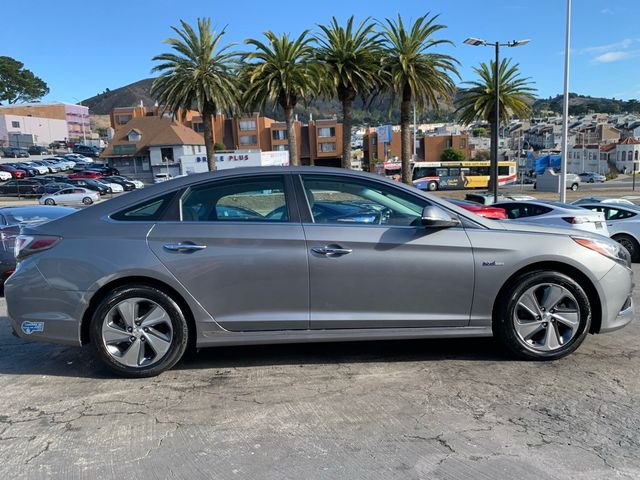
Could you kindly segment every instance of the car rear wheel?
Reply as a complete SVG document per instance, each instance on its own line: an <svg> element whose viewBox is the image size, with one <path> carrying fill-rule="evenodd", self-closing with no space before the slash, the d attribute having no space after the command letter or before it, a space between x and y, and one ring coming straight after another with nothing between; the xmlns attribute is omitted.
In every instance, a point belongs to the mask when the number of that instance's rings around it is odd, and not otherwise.
<svg viewBox="0 0 640 480"><path fill-rule="evenodd" d="M430 181L427 185L427 190L430 191L434 191L438 190L438 183L434 181Z"/></svg>
<svg viewBox="0 0 640 480"><path fill-rule="evenodd" d="M640 261L640 246L636 240L632 236L622 234L614 236L611 238L626 248L630 255L633 263Z"/></svg>
<svg viewBox="0 0 640 480"><path fill-rule="evenodd" d="M47 199L45 199L44 204L47 205L55 205L55 201L53 199L49 198Z"/></svg>
<svg viewBox="0 0 640 480"><path fill-rule="evenodd" d="M553 360L561 358L575 351L583 341L591 325L591 308L589 300L581 286L569 276L553 271L537 271L519 276L498 300L498 304L493 321L493 333L510 352L521 358L531 360Z"/></svg>
<svg viewBox="0 0 640 480"><path fill-rule="evenodd" d="M570 188L573 191L577 191L579 187L580 186L576 183L573 183Z"/></svg>
<svg viewBox="0 0 640 480"><path fill-rule="evenodd" d="M175 365L184 354L188 343L188 325L180 308L172 298L158 289L144 285L130 285L115 289L104 298L93 314L90 327L91 344L97 356L110 370L127 377L148 377L155 376Z"/></svg>
<svg viewBox="0 0 640 480"><path fill-rule="evenodd" d="M85 205L91 205L93 202L92 198L86 197L84 199L83 197L82 203Z"/></svg>

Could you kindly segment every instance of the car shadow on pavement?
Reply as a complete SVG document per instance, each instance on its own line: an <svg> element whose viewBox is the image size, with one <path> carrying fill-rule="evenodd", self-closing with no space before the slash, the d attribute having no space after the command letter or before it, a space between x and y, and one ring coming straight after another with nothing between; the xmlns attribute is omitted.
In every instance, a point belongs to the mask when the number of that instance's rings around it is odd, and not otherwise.
<svg viewBox="0 0 640 480"><path fill-rule="evenodd" d="M221 347L202 349L189 355L173 369L236 368L262 366L309 364L333 364L352 363L438 361L446 360L469 361L508 361L512 359L493 338L469 338L465 339L431 339L311 343Z"/></svg>
<svg viewBox="0 0 640 480"><path fill-rule="evenodd" d="M354 363L436 361L447 360L470 361L502 361L511 359L491 337L470 339L432 339L381 341L344 342L215 347L202 349L197 352L188 352L185 357L173 370L185 370L309 364L333 364ZM94 358L88 347L81 348L26 341L15 337L4 329L0 334L0 375L20 375L63 376L83 378L117 378Z"/></svg>

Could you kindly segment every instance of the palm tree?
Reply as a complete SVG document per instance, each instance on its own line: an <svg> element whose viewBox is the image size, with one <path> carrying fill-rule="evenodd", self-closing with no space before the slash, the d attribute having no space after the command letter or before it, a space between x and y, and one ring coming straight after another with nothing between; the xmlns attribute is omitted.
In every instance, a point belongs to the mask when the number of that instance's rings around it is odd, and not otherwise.
<svg viewBox="0 0 640 480"><path fill-rule="evenodd" d="M352 15L347 21L346 27L341 27L334 16L329 25L318 25L322 32L315 37L318 43L317 57L323 69L322 82L323 93L328 97L337 97L342 104L343 122L342 145L342 168L350 168L351 162L351 146L352 108L353 102L358 95L364 98L370 94L378 85L380 76L381 42L379 36L375 31L375 23L371 22L368 18L361 22L355 30L353 26L354 19Z"/></svg>
<svg viewBox="0 0 640 480"><path fill-rule="evenodd" d="M456 103L459 120L464 123L470 123L479 119L487 121L493 129L495 100L495 60L488 63L483 63L474 69L480 79L464 83L470 87L462 90ZM536 90L530 86L529 79L520 77L518 64L510 65L510 59L504 59L500 62L499 75L499 108L500 120L507 122L511 116L526 117L531 111L531 104L534 99L533 94Z"/></svg>
<svg viewBox="0 0 640 480"><path fill-rule="evenodd" d="M386 19L381 25L385 51L382 66L387 75L388 87L393 105L399 98L400 104L402 180L409 185L411 181L410 152L410 122L411 106L413 102L418 110L422 110L429 106L438 110L440 100L449 100L454 92L455 84L450 74L458 75L456 68L457 60L448 55L433 52L434 47L444 44L453 44L447 40L435 40L432 35L447 27L436 23L438 16L432 16L428 13L416 20L410 29L406 29L399 14L397 20Z"/></svg>
<svg viewBox="0 0 640 480"><path fill-rule="evenodd" d="M314 60L313 38L308 35L310 31L306 30L296 39L292 41L287 34L277 35L270 31L265 32L266 42L255 39L249 39L244 42L255 47L255 51L245 54L244 59L251 62L245 65L245 100L247 104L254 105L264 108L267 102L278 103L284 111L288 135L288 145L291 165L300 165L300 160L297 148L297 140L294 127L294 108L301 99L305 103L309 95L317 91L318 71L317 64Z"/></svg>
<svg viewBox="0 0 640 480"><path fill-rule="evenodd" d="M205 145L208 161L208 167L210 171L216 170L214 150L213 116L220 110L231 110L237 103L237 59L239 54L228 50L232 45L218 47L225 32L224 28L220 33L212 32L210 18L197 18L197 32L183 20L180 21L182 28L170 27L180 38L168 38L163 42L170 45L175 53L164 53L153 57L154 61L162 62L153 68L152 72L162 72L154 81L151 88L151 94L169 111L176 113L180 111L184 112L195 107L201 113L203 121Z"/></svg>

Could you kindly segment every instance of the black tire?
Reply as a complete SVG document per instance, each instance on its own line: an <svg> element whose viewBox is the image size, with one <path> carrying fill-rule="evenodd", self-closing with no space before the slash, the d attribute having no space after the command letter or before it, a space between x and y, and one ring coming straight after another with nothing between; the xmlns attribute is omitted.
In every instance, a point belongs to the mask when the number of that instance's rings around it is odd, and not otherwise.
<svg viewBox="0 0 640 480"><path fill-rule="evenodd" d="M47 199L45 199L44 204L50 206L55 205L55 201L53 199L49 198Z"/></svg>
<svg viewBox="0 0 640 480"><path fill-rule="evenodd" d="M494 309L493 328L494 335L509 352L522 359L540 361L555 360L570 354L580 346L590 329L592 314L591 306L588 298L581 285L567 275L554 271L534 271L520 276L511 283L497 301L497 305ZM568 291L575 299L575 308L579 315L579 320L572 337L556 349L549 351L544 351L521 338L516 329L516 308L518 308L518 302L524 294L537 286L541 288L550 284L562 287ZM558 332L561 324L552 320L542 324L549 326L539 330L539 334L546 334L546 329L552 327ZM545 322L544 318L539 317L535 320Z"/></svg>
<svg viewBox="0 0 640 480"><path fill-rule="evenodd" d="M121 376L132 378L140 378L156 376L174 366L183 356L187 348L189 340L189 329L188 324L179 306L169 295L158 289L150 286L138 284L132 284L117 288L109 293L100 303L92 315L90 326L90 337L91 347L95 355L107 368ZM103 324L107 321L109 312L122 301L133 298L148 300L162 307L168 315L172 329L171 343L166 353L157 362L136 367L126 366L116 360L108 350L103 339L102 330Z"/></svg>
<svg viewBox="0 0 640 480"><path fill-rule="evenodd" d="M629 235L623 234L619 234L621 235L616 235L611 238L626 248L629 253L631 257L632 262L640 262L640 245L636 239Z"/></svg>
<svg viewBox="0 0 640 480"><path fill-rule="evenodd" d="M85 205L89 205L93 204L93 200L90 198L89 197L85 197L84 199L83 197L82 203Z"/></svg>
<svg viewBox="0 0 640 480"><path fill-rule="evenodd" d="M576 183L573 183L570 188L573 191L577 191L579 187L580 186Z"/></svg>
<svg viewBox="0 0 640 480"><path fill-rule="evenodd" d="M537 188L537 184L535 181L533 184L533 189L536 190Z"/></svg>
<svg viewBox="0 0 640 480"><path fill-rule="evenodd" d="M592 177L588 182L589 183L595 183L595 181Z"/></svg>
<svg viewBox="0 0 640 480"><path fill-rule="evenodd" d="M434 181L430 181L427 185L427 190L430 191L434 191L438 190L438 183Z"/></svg>

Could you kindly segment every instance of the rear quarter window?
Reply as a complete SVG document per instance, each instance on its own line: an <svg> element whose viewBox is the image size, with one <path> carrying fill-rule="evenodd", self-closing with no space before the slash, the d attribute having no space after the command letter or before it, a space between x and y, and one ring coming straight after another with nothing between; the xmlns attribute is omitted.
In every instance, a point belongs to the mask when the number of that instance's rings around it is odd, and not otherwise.
<svg viewBox="0 0 640 480"><path fill-rule="evenodd" d="M171 192L162 196L150 199L115 213L110 216L113 220L122 221L148 221L171 220L177 220L178 215L170 215L169 208L171 206L176 195L176 192Z"/></svg>

